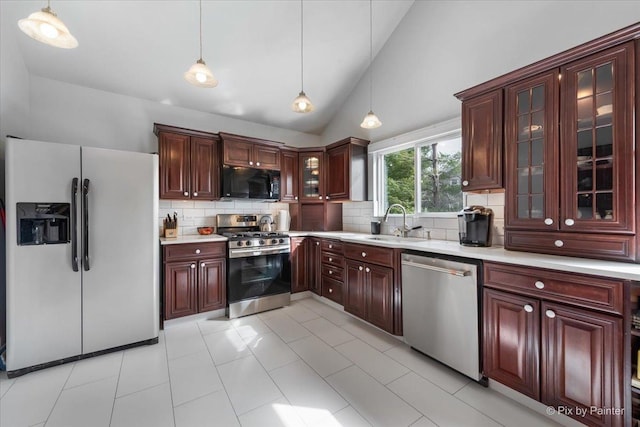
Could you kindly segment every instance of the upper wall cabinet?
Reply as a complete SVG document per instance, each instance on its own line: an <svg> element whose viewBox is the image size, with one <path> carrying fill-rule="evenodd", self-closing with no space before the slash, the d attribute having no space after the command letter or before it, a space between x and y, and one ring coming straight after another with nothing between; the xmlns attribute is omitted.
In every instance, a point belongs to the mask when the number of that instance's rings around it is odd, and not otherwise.
<svg viewBox="0 0 640 427"><path fill-rule="evenodd" d="M249 167L261 169L276 170L280 170L280 146L283 144L270 141L224 133L220 132L220 137L223 144L223 164L231 166Z"/></svg>
<svg viewBox="0 0 640 427"><path fill-rule="evenodd" d="M300 193L299 200L306 202L320 202L324 201L326 196L325 192L324 171L324 158L325 154L323 150L313 149L313 151L304 150L300 150L299 155L299 187Z"/></svg>
<svg viewBox="0 0 640 427"><path fill-rule="evenodd" d="M363 201L367 200L367 147L369 141L352 137L337 142L328 146L326 153L326 200L335 201Z"/></svg>
<svg viewBox="0 0 640 427"><path fill-rule="evenodd" d="M502 153L503 149L502 128L502 88L464 101L462 105L462 187L464 191L486 190L502 188Z"/></svg>
<svg viewBox="0 0 640 427"><path fill-rule="evenodd" d="M299 198L298 191L299 187L298 178L299 157L297 151L290 149L283 149L281 152L281 189L280 193L282 202L297 202Z"/></svg>
<svg viewBox="0 0 640 427"><path fill-rule="evenodd" d="M154 124L154 132L158 138L158 143L160 171L160 199L185 200L193 199L200 200L214 200L219 199L220 173L218 152L219 137L215 134L196 131L170 126L158 124Z"/></svg>

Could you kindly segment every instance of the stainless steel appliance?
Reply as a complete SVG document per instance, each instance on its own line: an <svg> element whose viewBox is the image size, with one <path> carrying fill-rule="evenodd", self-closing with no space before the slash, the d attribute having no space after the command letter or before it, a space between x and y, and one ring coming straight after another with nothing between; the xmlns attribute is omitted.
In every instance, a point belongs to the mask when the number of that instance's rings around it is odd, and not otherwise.
<svg viewBox="0 0 640 427"><path fill-rule="evenodd" d="M479 345L480 341L479 312L481 291L480 278L482 267L481 261L454 257L438 254L408 252L402 255L402 277L403 323L404 339L410 346L477 381L482 381Z"/></svg>
<svg viewBox="0 0 640 427"><path fill-rule="evenodd" d="M492 243L493 213L491 209L481 206L475 205L470 207L466 207L458 213L459 235L460 244L466 246L490 247Z"/></svg>
<svg viewBox="0 0 640 427"><path fill-rule="evenodd" d="M6 142L5 163L7 222L7 369L12 377L37 369L127 345L157 342L159 323L159 254L157 217L158 207L158 157L154 155L8 138Z"/></svg>
<svg viewBox="0 0 640 427"><path fill-rule="evenodd" d="M260 232L258 219L259 215L236 214L234 215L217 215L217 222L218 232L228 238L227 293L228 304L227 313L229 319L269 310L290 304L291 290L290 241L288 235L276 232Z"/></svg>
<svg viewBox="0 0 640 427"><path fill-rule="evenodd" d="M276 170L268 170L252 168L231 166L224 165L223 169L222 178L222 197L225 199L246 199L269 200L271 201L280 199L280 171Z"/></svg>

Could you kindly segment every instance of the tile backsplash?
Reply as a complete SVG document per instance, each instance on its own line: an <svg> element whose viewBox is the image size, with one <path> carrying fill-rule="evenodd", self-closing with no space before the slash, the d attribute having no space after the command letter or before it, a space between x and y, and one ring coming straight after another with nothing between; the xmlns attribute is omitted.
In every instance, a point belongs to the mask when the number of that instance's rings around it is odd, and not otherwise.
<svg viewBox="0 0 640 427"><path fill-rule="evenodd" d="M159 200L159 217L160 235L162 236L162 229L163 219L168 215L173 216L174 211L177 215L178 219L178 235L190 235L197 234L197 227L208 226L216 227L216 214L272 214L275 222L277 219L277 215L280 210L289 210L288 203L253 202L249 201L179 201Z"/></svg>
<svg viewBox="0 0 640 427"><path fill-rule="evenodd" d="M422 229L412 231L409 235L415 237L427 237L426 231L430 231L431 239L458 241L458 223L456 214L441 217L415 217L407 214L407 225L413 227L421 225ZM481 205L492 209L494 213L493 245L504 245L504 193L478 194L464 194L464 206ZM382 217L373 217L373 201L365 202L351 202L343 204L343 231L370 233L370 221L382 220ZM402 224L402 215L396 215L389 218L388 222L381 223L381 234L392 234L394 228Z"/></svg>

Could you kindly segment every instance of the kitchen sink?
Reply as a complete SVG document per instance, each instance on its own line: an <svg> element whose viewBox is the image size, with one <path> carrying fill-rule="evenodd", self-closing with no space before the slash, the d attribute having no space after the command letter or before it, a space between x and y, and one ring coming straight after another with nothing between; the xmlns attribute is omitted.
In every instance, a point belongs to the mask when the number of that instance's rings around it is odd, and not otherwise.
<svg viewBox="0 0 640 427"><path fill-rule="evenodd" d="M401 242L419 242L426 241L430 240L425 238L409 237L388 236L386 235L378 235L374 236L368 236L363 239L370 240L378 241Z"/></svg>

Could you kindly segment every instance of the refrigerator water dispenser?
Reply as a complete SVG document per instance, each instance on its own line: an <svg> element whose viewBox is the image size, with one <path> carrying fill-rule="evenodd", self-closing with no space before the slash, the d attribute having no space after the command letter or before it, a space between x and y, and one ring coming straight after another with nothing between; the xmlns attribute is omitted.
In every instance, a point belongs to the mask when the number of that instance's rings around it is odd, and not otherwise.
<svg viewBox="0 0 640 427"><path fill-rule="evenodd" d="M16 203L18 226L18 246L28 245L61 244L69 243L70 207L70 203Z"/></svg>

